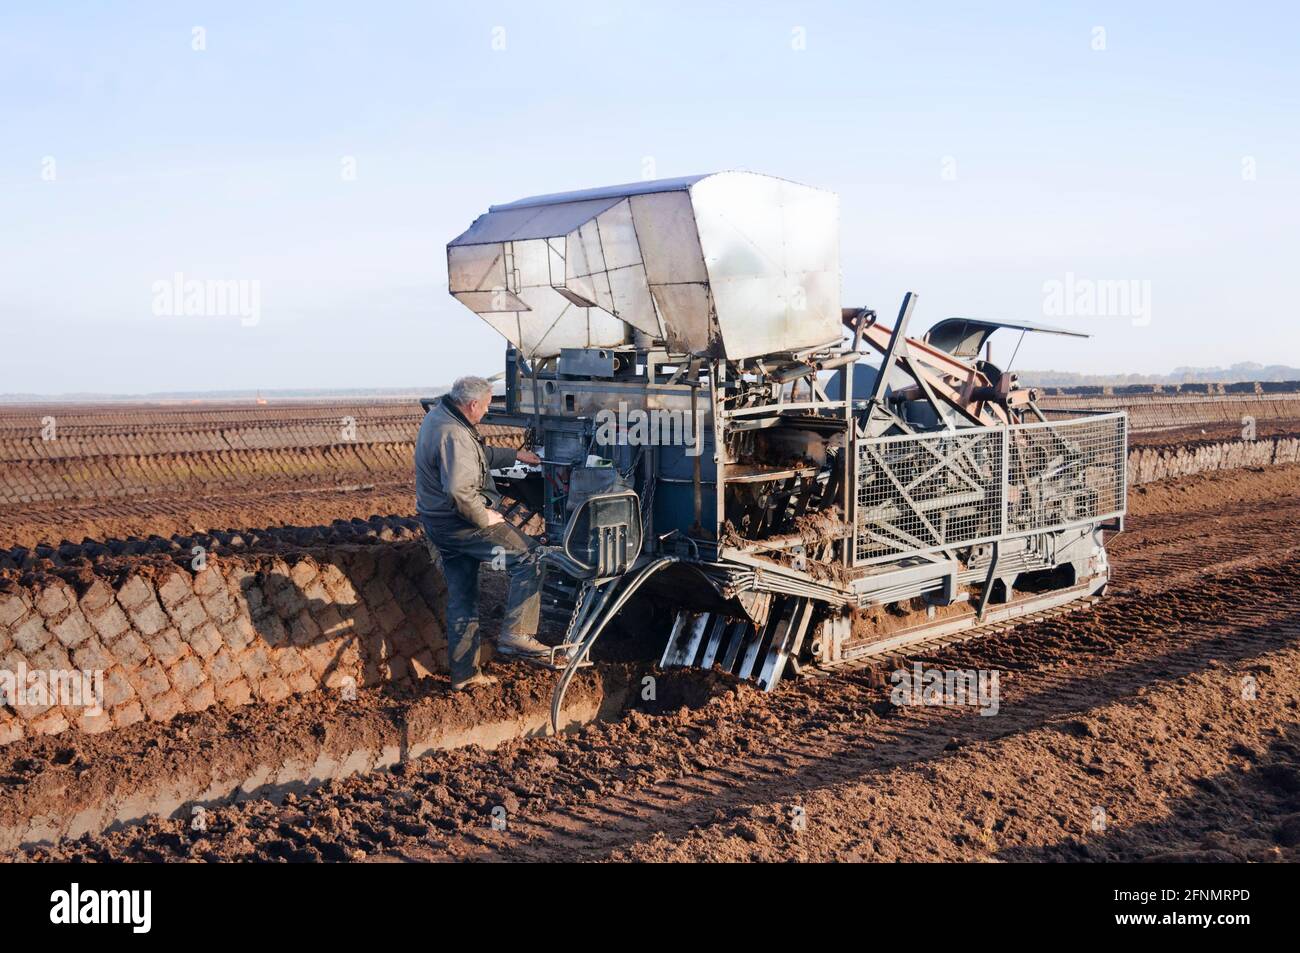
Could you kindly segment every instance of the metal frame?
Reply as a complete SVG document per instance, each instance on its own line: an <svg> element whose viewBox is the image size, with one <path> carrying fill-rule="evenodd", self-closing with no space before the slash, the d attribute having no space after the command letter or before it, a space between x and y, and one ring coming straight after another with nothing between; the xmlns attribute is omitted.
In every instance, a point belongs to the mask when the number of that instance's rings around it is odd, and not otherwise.
<svg viewBox="0 0 1300 953"><path fill-rule="evenodd" d="M1066 421L971 428L862 439L856 441L854 565L864 566L1012 538L1101 522L1125 512L1126 482L1126 414L1122 412ZM1068 499L1077 503L1079 493L1096 493L1096 506L1071 518L1052 519L1045 516ZM1062 450L1029 475L1026 451L1046 452L1044 443ZM1100 435L1102 445L1078 446L1086 428ZM1065 479L1064 492L1052 494L1052 479ZM915 453L889 453L889 448L912 448Z"/></svg>

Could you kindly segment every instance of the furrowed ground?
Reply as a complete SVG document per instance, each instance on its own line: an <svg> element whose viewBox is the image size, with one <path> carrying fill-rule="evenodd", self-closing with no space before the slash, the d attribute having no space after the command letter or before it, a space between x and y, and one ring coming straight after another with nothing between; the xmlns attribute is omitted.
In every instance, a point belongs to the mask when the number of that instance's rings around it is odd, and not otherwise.
<svg viewBox="0 0 1300 953"><path fill-rule="evenodd" d="M1155 860L1295 860L1300 843L1300 611L1292 597L1300 580L1300 465L1206 473L1132 488L1127 530L1112 540L1113 584L1094 608L1034 623L913 659L928 668L996 671L1000 690L996 715L974 707L893 705L887 668L784 683L772 696L714 674L689 675L657 701L562 737L509 739L490 751L471 745L272 800L260 797L213 806L198 830L189 813L9 853L8 859L149 860ZM88 735L33 736L0 748L0 783L9 801L137 771L182 772L244 732L290 749L356 712L311 695ZM497 665L507 687L446 702L446 678L432 677L399 691L367 687L353 705L395 725L430 706L460 705L448 717L494 711L505 692L547 694L551 676ZM293 484L283 487L283 524L298 527L370 513L336 509L349 491L330 488L322 508ZM276 522L212 518L200 514L170 533ZM26 537L0 539L0 548L33 545L30 518ZM162 751L155 769L141 751ZM395 495L392 514L411 512Z"/></svg>

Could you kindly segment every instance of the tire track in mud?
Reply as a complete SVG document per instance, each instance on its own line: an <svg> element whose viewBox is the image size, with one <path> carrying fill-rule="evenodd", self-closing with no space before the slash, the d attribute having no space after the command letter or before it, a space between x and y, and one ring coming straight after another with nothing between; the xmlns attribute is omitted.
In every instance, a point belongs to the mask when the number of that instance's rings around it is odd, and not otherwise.
<svg viewBox="0 0 1300 953"><path fill-rule="evenodd" d="M954 750L1036 730L1103 705L1131 701L1153 685L1201 672L1214 663L1249 660L1263 653L1295 645L1300 635L1300 611L1286 594L1300 579L1300 561L1276 569L1224 576L1189 589L1168 592L1171 605L1142 607L1141 600L1113 599L1084 616L1026 626L1001 636L963 644L921 660L927 667L996 670L1004 673L1003 712L991 719L951 708L883 709L885 690L874 691L876 719L840 720L833 732L806 729L824 718L805 685L772 699L768 707L780 726L781 739L767 752L724 769L703 770L647 789L554 814L517 820L509 832L473 831L466 835L466 856L517 860L618 859L654 839L671 842L706 826L734 826L737 806L795 805L810 794L836 784L859 783L900 766L920 770ZM1248 601L1239 594L1244 585L1258 582L1276 585L1272 599ZM802 712L810 707L818 715L810 721Z"/></svg>
<svg viewBox="0 0 1300 953"><path fill-rule="evenodd" d="M921 763L895 764L801 790L792 802L743 802L723 816L679 834L657 834L610 855L612 859L672 860L943 860L1300 861L1300 799L1294 794L1300 773L1294 762L1300 751L1295 712L1300 695L1300 656L1292 647L1225 667L1214 657L1206 669L1142 686L1139 699L1122 698L1018 731L946 746L942 753ZM1238 694L1237 683L1247 676L1260 678L1276 698L1266 709ZM793 830L788 805L794 802L808 821L804 833Z"/></svg>
<svg viewBox="0 0 1300 953"><path fill-rule="evenodd" d="M1133 529L1106 543L1114 569L1111 586L1114 593L1151 592L1194 579L1211 569L1218 571L1284 559L1300 552L1300 495L1267 501L1232 504L1201 512L1153 515L1136 520Z"/></svg>

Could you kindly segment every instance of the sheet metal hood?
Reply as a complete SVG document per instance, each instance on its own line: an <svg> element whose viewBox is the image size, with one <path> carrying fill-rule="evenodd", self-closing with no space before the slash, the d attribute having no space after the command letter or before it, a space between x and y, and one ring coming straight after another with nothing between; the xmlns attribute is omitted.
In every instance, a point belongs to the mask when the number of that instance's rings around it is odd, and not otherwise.
<svg viewBox="0 0 1300 953"><path fill-rule="evenodd" d="M1036 323L1021 321L996 321L981 319L953 317L941 321L932 326L924 336L924 341L958 357L973 358L978 356L988 338L998 330L1003 328L1025 332L1045 333L1082 338L1091 337L1087 333Z"/></svg>
<svg viewBox="0 0 1300 953"><path fill-rule="evenodd" d="M837 195L754 172L724 172L535 197L493 207L447 246L450 293L531 357L551 357L567 347L609 347L629 341L633 328L666 342L672 352L735 359L829 344L840 339L840 288Z"/></svg>

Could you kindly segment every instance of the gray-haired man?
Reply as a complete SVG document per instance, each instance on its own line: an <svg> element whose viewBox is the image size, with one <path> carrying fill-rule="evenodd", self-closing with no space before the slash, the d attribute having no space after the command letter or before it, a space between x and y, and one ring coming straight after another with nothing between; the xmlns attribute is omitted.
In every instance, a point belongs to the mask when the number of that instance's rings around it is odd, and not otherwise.
<svg viewBox="0 0 1300 953"><path fill-rule="evenodd" d="M420 428L415 451L417 510L433 555L440 556L448 589L447 622L449 663L454 691L496 682L479 670L478 573L481 561L503 567L510 575L509 595L497 647L499 656L539 659L548 656L550 650L535 638L539 622L543 572L538 544L510 524L493 508L502 502L490 471L520 462L536 465L541 460L530 451L486 446L477 428L491 403L491 385L481 377L463 377L455 381L451 391L429 410Z"/></svg>

